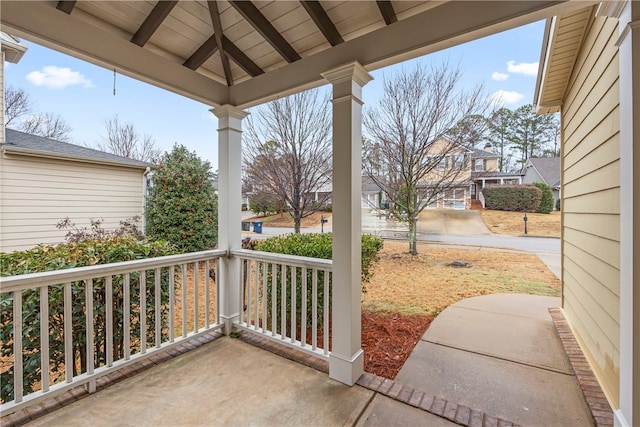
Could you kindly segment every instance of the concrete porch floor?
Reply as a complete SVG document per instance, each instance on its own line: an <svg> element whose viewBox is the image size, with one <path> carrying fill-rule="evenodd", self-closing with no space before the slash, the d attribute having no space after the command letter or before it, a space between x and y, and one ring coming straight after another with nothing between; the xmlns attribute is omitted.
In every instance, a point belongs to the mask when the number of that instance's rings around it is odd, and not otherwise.
<svg viewBox="0 0 640 427"><path fill-rule="evenodd" d="M362 376L355 386L349 387L330 379L327 374L260 348L245 341L261 344L270 343L268 339L245 334L243 339L222 337L161 363L76 401L28 422L30 426L370 426L505 426L524 425L601 426L612 425L612 416L605 402L586 402L547 308L560 302L554 298L519 295L490 295L461 301L442 312L416 347L394 382L368 373Z"/></svg>

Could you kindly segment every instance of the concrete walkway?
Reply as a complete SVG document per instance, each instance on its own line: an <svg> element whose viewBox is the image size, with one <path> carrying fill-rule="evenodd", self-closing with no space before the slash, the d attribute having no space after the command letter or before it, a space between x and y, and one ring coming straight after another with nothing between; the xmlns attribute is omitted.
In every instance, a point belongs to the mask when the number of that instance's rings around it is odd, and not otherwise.
<svg viewBox="0 0 640 427"><path fill-rule="evenodd" d="M30 422L31 426L325 426L448 426L461 425L591 426L592 419L546 308L560 304L558 298L503 294L483 296L460 301L441 313L426 332L394 382L366 373L354 387L348 387L332 380L324 373L276 355L237 339L223 337L123 380Z"/></svg>

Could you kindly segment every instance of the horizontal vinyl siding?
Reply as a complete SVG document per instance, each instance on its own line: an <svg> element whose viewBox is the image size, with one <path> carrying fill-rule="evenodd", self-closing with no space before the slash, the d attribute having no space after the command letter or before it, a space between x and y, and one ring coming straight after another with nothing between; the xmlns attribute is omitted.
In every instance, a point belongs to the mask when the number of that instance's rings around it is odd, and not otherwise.
<svg viewBox="0 0 640 427"><path fill-rule="evenodd" d="M128 217L143 214L143 192L142 188L143 170L131 168L13 155L6 155L1 159L2 165L0 170L1 186L1 210L0 233L2 237L0 243L3 252L26 249L41 243L46 244L55 244L63 241L66 231L57 229L56 224L67 216L80 228L90 226L90 219L104 219L103 227L110 230L118 227L120 221Z"/></svg>
<svg viewBox="0 0 640 427"><path fill-rule="evenodd" d="M616 407L619 400L619 304L620 232L619 206L620 202L619 98L617 49L614 45L617 35L617 25L614 19L595 18L581 49L569 83L562 109L563 154L563 289L565 313L607 395Z"/></svg>

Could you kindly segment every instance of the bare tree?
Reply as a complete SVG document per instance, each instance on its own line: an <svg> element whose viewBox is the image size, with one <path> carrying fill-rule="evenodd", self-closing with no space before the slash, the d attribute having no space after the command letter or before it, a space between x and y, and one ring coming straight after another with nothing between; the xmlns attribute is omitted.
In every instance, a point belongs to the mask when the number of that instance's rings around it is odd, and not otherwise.
<svg viewBox="0 0 640 427"><path fill-rule="evenodd" d="M71 140L71 134L72 128L58 115L51 113L43 113L45 114L32 115L23 120L20 125L20 129L26 133L42 136L51 139L68 142Z"/></svg>
<svg viewBox="0 0 640 427"><path fill-rule="evenodd" d="M390 214L397 219L409 224L409 249L412 254L417 254L417 222L420 212L426 207L443 199L455 199L458 190L469 187L470 157L470 135L481 134L481 129L471 129L472 124L485 126L485 120L462 120L471 117L486 117L490 107L481 85L470 91L458 90L457 86L461 75L459 69L450 69L447 63L429 68L418 66L413 71L402 71L391 79L384 79L383 96L377 105L365 111L364 124L372 145L365 150L364 168L367 174L380 188L391 203ZM452 131L461 123L465 123L464 132Z"/></svg>
<svg viewBox="0 0 640 427"><path fill-rule="evenodd" d="M161 154L161 150L157 149L153 137L147 134L141 134L137 131L132 123L122 123L119 119L118 115L104 121L105 122L106 136L102 136L103 142L96 145L98 149L118 155L142 161L150 162L154 162L158 160Z"/></svg>
<svg viewBox="0 0 640 427"><path fill-rule="evenodd" d="M28 95L24 89L11 86L7 86L5 93L5 126L9 126L15 119L28 114L32 112L32 103Z"/></svg>
<svg viewBox="0 0 640 427"><path fill-rule="evenodd" d="M274 100L254 113L257 118L248 120L247 131L243 134L246 145L244 162L246 167L247 179L254 189L271 192L289 206L294 223L295 232L299 233L302 218L311 215L328 198L328 194L316 199L317 194L327 186L331 179L331 132L330 105L327 97L322 97L317 89Z"/></svg>

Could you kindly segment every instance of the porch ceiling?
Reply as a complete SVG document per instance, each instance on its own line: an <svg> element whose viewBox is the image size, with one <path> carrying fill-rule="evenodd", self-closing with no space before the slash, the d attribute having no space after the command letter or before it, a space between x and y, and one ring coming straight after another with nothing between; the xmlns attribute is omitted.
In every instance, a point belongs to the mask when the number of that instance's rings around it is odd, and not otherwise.
<svg viewBox="0 0 640 427"><path fill-rule="evenodd" d="M213 106L230 104L245 108L284 95L325 83L321 73L348 62L359 61L368 71L584 6L586 2L542 1L318 1L241 1L229 0L207 1L49 1L31 2L3 0L0 7L1 30L119 72Z"/></svg>

